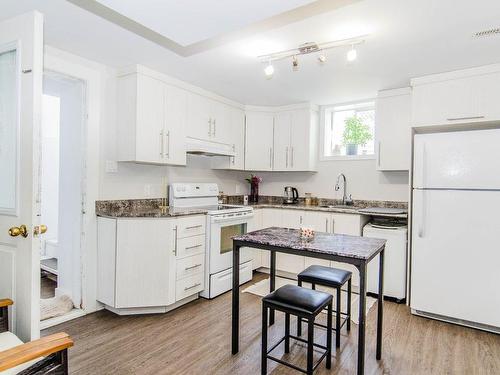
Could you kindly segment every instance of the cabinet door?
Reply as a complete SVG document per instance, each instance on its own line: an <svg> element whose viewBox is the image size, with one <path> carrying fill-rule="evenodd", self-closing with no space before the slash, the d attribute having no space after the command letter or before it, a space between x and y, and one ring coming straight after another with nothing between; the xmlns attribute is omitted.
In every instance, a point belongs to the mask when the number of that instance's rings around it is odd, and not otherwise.
<svg viewBox="0 0 500 375"><path fill-rule="evenodd" d="M116 250L116 293L115 308L126 308L156 306L165 306L175 302L175 259L171 221L159 219L152 220L142 219L123 219L117 221Z"/></svg>
<svg viewBox="0 0 500 375"><path fill-rule="evenodd" d="M404 170L409 170L410 166L411 146L410 124L411 108L411 100L410 89L399 89L397 90L390 90L379 93L376 104L376 126L377 170L387 171Z"/></svg>
<svg viewBox="0 0 500 375"><path fill-rule="evenodd" d="M164 143L163 148L164 159L167 164L186 165L185 131L187 122L187 92L172 86L165 86L165 127L163 135L163 139Z"/></svg>
<svg viewBox="0 0 500 375"><path fill-rule="evenodd" d="M245 170L270 171L273 169L273 114L269 113L255 112L247 112L246 117L246 131L245 148L246 152L245 159Z"/></svg>
<svg viewBox="0 0 500 375"><path fill-rule="evenodd" d="M500 83L500 71L495 73L482 75L476 78L476 85L479 98L478 103L479 108L478 113L483 116L485 121L496 121L500 120L500 107L499 103L500 99L499 91Z"/></svg>
<svg viewBox="0 0 500 375"><path fill-rule="evenodd" d="M317 232L323 232L332 233L332 225L333 227L332 214L328 213L313 211L306 211L304 215L304 225L313 229ZM320 265L329 267L331 262L327 260L305 257L305 268L306 268L312 265Z"/></svg>
<svg viewBox="0 0 500 375"><path fill-rule="evenodd" d="M188 129L187 134L190 137L209 141L212 136L212 120L211 116L212 108L212 102L207 98L197 94L189 93L188 96L188 106L187 125Z"/></svg>
<svg viewBox="0 0 500 375"><path fill-rule="evenodd" d="M150 77L139 74L137 76L137 94L136 98L137 112L136 127L135 131L136 137L136 161L156 163L163 163L163 137L165 112L164 103L165 86L163 82Z"/></svg>
<svg viewBox="0 0 500 375"><path fill-rule="evenodd" d="M215 156L211 158L211 167L214 169L221 169L244 170L245 164L245 118L244 111L237 108L232 108L228 108L229 116L227 124L227 137L224 142L231 145L235 153L235 157L219 156Z"/></svg>
<svg viewBox="0 0 500 375"><path fill-rule="evenodd" d="M292 113L291 121L290 154L290 169L297 171L306 171L313 168L309 167L313 164L311 158L317 158L316 151L310 148L314 146L310 138L315 136L315 132L312 127L310 110L297 110Z"/></svg>
<svg viewBox="0 0 500 375"><path fill-rule="evenodd" d="M333 233L338 234L344 234L358 236L362 236L362 228L365 223L367 219L363 216L359 215L347 214L332 214L333 224ZM353 285L359 286L359 274L357 269L353 266L348 264L337 262L331 262L331 267L347 270L352 272L352 281Z"/></svg>
<svg viewBox="0 0 500 375"><path fill-rule="evenodd" d="M304 265L305 260L303 256L299 256L286 254L282 253L277 253L276 262L276 268L279 270L295 274L299 273L305 268ZM303 224L305 215L304 211L298 210L283 210L281 224L277 226L295 229L299 229Z"/></svg>
<svg viewBox="0 0 500 375"><path fill-rule="evenodd" d="M292 117L291 116L291 112L282 112L276 114L274 118L274 139L273 144L274 162L273 169L276 171L284 171L291 168L290 151L290 133Z"/></svg>
<svg viewBox="0 0 500 375"><path fill-rule="evenodd" d="M249 221L247 227L247 232L255 231L256 230L261 229L262 225L262 210L254 210L254 216ZM262 251L259 249L252 248L248 249L244 248L245 251L250 251L252 255L252 265L253 269L256 269L262 267L262 253L267 254L267 251Z"/></svg>
<svg viewBox="0 0 500 375"><path fill-rule="evenodd" d="M231 138L230 131L231 113L231 109L228 105L212 100L211 101L211 136L211 140L222 143L231 144L229 141Z"/></svg>
<svg viewBox="0 0 500 375"><path fill-rule="evenodd" d="M262 210L262 229L271 227L276 226L281 226L282 218L282 209L272 209L266 208ZM262 254L262 266L269 268L270 266L270 252L263 249Z"/></svg>

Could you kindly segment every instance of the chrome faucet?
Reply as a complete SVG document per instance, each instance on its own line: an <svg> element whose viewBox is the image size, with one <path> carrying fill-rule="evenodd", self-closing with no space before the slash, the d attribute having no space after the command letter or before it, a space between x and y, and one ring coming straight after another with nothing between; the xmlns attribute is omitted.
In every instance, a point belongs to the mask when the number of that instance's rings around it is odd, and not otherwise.
<svg viewBox="0 0 500 375"><path fill-rule="evenodd" d="M342 205L346 205L347 201L348 201L347 194L347 183L345 175L342 173L341 173L337 176L337 180L335 186L335 191L336 191L340 190L340 180L342 177L343 181L343 190Z"/></svg>

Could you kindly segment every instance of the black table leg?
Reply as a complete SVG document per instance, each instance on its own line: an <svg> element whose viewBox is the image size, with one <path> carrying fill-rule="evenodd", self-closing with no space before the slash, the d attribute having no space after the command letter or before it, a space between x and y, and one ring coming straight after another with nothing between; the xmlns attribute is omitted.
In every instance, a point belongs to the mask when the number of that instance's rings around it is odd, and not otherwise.
<svg viewBox="0 0 500 375"><path fill-rule="evenodd" d="M384 272L384 248L379 255L379 279L378 302L377 325L377 340L376 357L377 361L381 359L382 351L382 342L383 320L383 294Z"/></svg>
<svg viewBox="0 0 500 375"><path fill-rule="evenodd" d="M240 247L236 245L233 245L233 261L232 276L233 280L232 293L232 355L238 353L239 349L239 275Z"/></svg>
<svg viewBox="0 0 500 375"><path fill-rule="evenodd" d="M270 255L270 292L272 292L275 290L276 274L276 252L271 250ZM269 324L270 326L274 324L275 320L275 311L274 309L270 309L270 313Z"/></svg>
<svg viewBox="0 0 500 375"><path fill-rule="evenodd" d="M359 314L358 337L358 354L357 375L364 375L365 343L366 316L366 309L366 263L362 263L361 265L357 266L359 273L360 278L359 295Z"/></svg>

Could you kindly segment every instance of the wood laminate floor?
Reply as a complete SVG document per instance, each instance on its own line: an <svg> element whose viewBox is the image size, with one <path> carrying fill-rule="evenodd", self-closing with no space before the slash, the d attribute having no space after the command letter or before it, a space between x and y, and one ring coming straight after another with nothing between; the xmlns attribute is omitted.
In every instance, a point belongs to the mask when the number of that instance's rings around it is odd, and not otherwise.
<svg viewBox="0 0 500 375"><path fill-rule="evenodd" d="M118 316L107 311L102 311L47 329L43 335L64 330L74 338L75 346L70 349L69 360L70 373L75 375L128 374L238 374L247 375L260 373L261 305L259 297L248 293L241 293L241 341L239 354L235 356L230 355L231 321L231 293L227 293L211 301L200 299L167 314L135 316ZM410 315L408 306L387 302L384 306L384 326L383 359L376 362L375 350L376 306L369 311L367 327L366 374L500 374L500 336L493 334ZM340 349L333 352L332 369L327 371L323 363L317 368L316 374L355 374L357 355L357 326L353 324L349 336L343 329ZM292 358L295 364L305 366L305 352L304 343L291 344L291 353L283 358ZM270 344L283 336L283 316L278 313L276 323L269 331ZM268 374L293 374L297 372L269 361ZM324 342L325 338L324 331L316 329L317 339ZM252 282L258 281L267 276L257 273ZM284 350L280 345L275 355L281 356ZM294 319L292 319L292 333L295 333Z"/></svg>

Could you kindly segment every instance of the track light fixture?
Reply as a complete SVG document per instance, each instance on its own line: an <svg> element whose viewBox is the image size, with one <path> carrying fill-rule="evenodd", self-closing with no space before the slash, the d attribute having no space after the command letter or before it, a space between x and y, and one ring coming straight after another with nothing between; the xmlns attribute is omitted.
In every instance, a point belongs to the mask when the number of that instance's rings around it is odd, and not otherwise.
<svg viewBox="0 0 500 375"><path fill-rule="evenodd" d="M281 51L257 57L263 62L269 64L264 68L265 76L269 79L274 75L274 69L272 62L292 58L292 70L298 72L299 68L298 56L313 53L318 53L317 61L319 65L324 65L327 60L325 51L330 49L350 47L347 53L347 59L350 63L357 59L357 52L354 46L364 43L368 34L366 34L351 38L338 40L322 43L311 42L305 43L293 49Z"/></svg>

